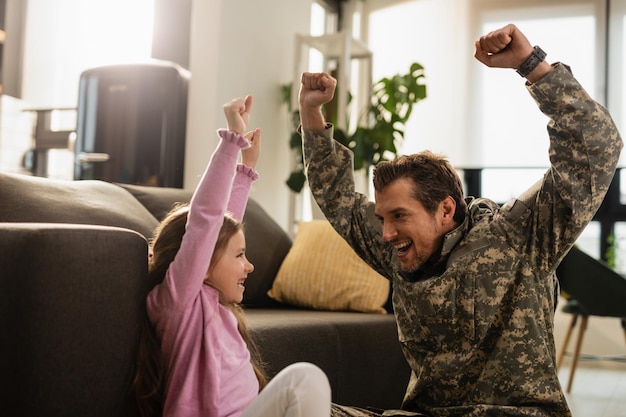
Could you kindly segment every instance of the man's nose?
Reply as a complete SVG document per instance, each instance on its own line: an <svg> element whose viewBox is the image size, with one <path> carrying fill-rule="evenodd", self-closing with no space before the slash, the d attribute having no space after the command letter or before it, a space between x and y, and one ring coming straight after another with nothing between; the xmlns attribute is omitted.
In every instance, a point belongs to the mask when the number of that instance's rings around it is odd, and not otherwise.
<svg viewBox="0 0 626 417"><path fill-rule="evenodd" d="M397 234L396 228L391 224L387 223L384 223L382 229L382 235L383 241L388 242L393 241Z"/></svg>

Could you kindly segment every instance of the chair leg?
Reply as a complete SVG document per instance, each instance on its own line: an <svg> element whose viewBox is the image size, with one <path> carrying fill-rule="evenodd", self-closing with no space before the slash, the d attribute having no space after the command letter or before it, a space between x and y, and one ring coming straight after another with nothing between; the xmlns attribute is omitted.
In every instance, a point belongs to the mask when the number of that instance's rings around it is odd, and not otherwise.
<svg viewBox="0 0 626 417"><path fill-rule="evenodd" d="M566 352L572 332L576 325L578 316L577 314L573 314L570 325L567 329L565 337L558 356L557 363L557 370L561 369L562 362Z"/></svg>
<svg viewBox="0 0 626 417"><path fill-rule="evenodd" d="M582 316L581 324L578 337L576 344L575 349L573 356L573 360L566 391L568 393L570 392L579 357L581 347L585 331L586 331L588 320L588 316Z"/></svg>

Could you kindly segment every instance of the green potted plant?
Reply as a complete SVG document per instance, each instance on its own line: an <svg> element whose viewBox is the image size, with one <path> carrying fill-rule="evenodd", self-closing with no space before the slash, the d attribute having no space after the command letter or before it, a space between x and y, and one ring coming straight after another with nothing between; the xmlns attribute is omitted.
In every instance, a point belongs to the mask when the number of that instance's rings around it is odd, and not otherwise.
<svg viewBox="0 0 626 417"><path fill-rule="evenodd" d="M367 177L371 167L384 160L388 160L398 155L397 146L403 142L405 125L412 113L413 105L426 97L426 86L424 82L425 75L423 66L417 63L412 63L407 74L397 74L390 78L385 77L374 83L371 92L371 98L366 108L359 117L356 129L349 133L339 129L335 129L335 139L352 150L354 154L354 171L364 170ZM290 104L292 84L281 85L281 91L283 100L287 105L292 118L292 131L289 141L290 148L295 150L296 165L286 182L287 186L293 191L299 193L303 188L306 180L304 169L301 138L297 131L300 119L298 109L291 109ZM334 114L326 117L337 125Z"/></svg>

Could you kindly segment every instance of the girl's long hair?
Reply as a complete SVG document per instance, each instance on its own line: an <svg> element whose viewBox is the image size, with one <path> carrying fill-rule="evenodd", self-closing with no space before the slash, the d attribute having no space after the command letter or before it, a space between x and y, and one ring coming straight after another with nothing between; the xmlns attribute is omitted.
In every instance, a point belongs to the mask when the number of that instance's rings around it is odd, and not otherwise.
<svg viewBox="0 0 626 417"><path fill-rule="evenodd" d="M144 312L139 334L139 343L137 351L137 361L133 386L136 399L142 417L162 416L167 378L167 368L161 353L160 343L144 307ZM150 289L161 283L170 264L179 250L185 230L189 211L189 204L181 204L175 206L165 217L155 231L150 243L149 260L149 271ZM251 361L261 389L267 384L267 380L258 348L250 336L242 307L237 304L227 305L234 314L237 319L239 331L247 345L251 355ZM214 264L222 254L229 240L234 234L243 229L243 224L227 214L219 233L211 263Z"/></svg>

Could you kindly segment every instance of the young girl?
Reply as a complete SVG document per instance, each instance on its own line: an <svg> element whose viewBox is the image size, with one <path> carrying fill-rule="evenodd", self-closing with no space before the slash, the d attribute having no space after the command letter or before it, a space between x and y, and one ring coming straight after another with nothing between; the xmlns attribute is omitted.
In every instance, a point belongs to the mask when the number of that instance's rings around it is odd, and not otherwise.
<svg viewBox="0 0 626 417"><path fill-rule="evenodd" d="M156 285L147 297L148 324L139 353L135 389L142 415L217 417L222 416L316 416L330 416L330 388L325 374L314 365L303 363L293 364L277 374L267 386L256 348L249 338L240 306L247 276L254 268L245 255L245 238L241 222L252 182L259 177L255 169L260 151L260 129L255 130L242 137L249 120L252 96L236 99L224 105L228 129L217 130L221 139L188 206L181 206L172 210L159 226L151 243L150 275ZM240 149L242 163L237 163Z"/></svg>

